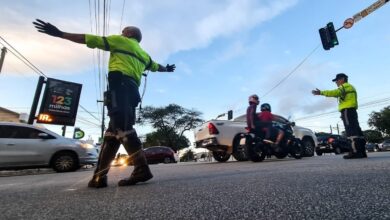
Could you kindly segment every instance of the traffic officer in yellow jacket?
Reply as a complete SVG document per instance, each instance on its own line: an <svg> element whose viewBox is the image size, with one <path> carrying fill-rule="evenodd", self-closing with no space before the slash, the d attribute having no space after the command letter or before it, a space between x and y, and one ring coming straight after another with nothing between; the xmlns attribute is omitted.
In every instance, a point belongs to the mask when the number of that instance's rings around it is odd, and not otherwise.
<svg viewBox="0 0 390 220"><path fill-rule="evenodd" d="M337 84L338 88L334 90L322 90L316 89L312 91L312 95L322 95L328 97L334 97L338 98L339 105L338 109L341 113L341 118L344 125L347 138L351 140L351 150L349 154L344 156L344 159L362 158L367 157L365 150L365 140L361 129L358 120L357 107L358 109L357 94L355 89L348 81L348 76L343 73L339 73L332 81Z"/></svg>
<svg viewBox="0 0 390 220"><path fill-rule="evenodd" d="M119 186L126 186L150 180L153 176L148 165L143 151L141 142L133 126L135 123L135 110L140 101L140 95L138 89L142 75L145 70L164 72L173 72L175 69L175 64L163 66L155 62L151 58L139 45L142 39L142 35L140 29L133 26L129 26L124 28L121 35L113 35L105 37L86 34L76 34L63 32L53 25L38 19L32 24L34 24L38 31L52 36L69 40L81 44L85 44L90 48L98 48L110 52L108 80L108 90L105 94L105 99L110 119L109 126L105 133L96 169L92 178L89 182L87 186L95 188L107 187L107 174L109 170L111 162L114 158L119 148L120 144L122 144L131 158L133 159L134 169L129 178L122 179L118 183Z"/></svg>

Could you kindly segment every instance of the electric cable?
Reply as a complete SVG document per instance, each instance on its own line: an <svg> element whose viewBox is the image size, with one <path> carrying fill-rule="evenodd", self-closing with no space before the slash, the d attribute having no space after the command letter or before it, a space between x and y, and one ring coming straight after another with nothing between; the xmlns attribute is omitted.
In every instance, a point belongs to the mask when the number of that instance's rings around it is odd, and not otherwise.
<svg viewBox="0 0 390 220"><path fill-rule="evenodd" d="M2 43L0 41L0 44L7 48L8 50L6 51L8 51L25 64L31 69L38 74L38 75L43 76L47 78L47 76L39 69L33 64L25 57L16 49L2 37L0 35L0 39L1 39L13 50L11 50L6 46Z"/></svg>
<svg viewBox="0 0 390 220"><path fill-rule="evenodd" d="M120 24L119 28L120 28L119 32L123 31L122 30L122 24L124 11L125 5L126 0L123 0L122 11L121 15Z"/></svg>

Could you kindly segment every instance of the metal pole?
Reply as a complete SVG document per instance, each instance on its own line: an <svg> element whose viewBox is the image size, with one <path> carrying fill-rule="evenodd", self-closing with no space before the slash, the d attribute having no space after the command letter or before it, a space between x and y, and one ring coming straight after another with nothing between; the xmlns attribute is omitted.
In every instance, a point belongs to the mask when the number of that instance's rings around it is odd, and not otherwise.
<svg viewBox="0 0 390 220"><path fill-rule="evenodd" d="M103 141L105 126L105 110L104 101L98 100L97 101L97 102L101 102L103 106L102 107L102 117L101 132L101 140Z"/></svg>
<svg viewBox="0 0 390 220"><path fill-rule="evenodd" d="M36 111L39 101L39 100L41 93L42 88L44 83L45 83L44 78L43 76L40 76L38 82L36 90L33 101L32 106L30 112L28 123L29 124L33 124L35 117Z"/></svg>
<svg viewBox="0 0 390 220"><path fill-rule="evenodd" d="M2 69L2 68L6 52L7 52L7 48L5 47L4 46L1 50L0 63L0 74Z"/></svg>
<svg viewBox="0 0 390 220"><path fill-rule="evenodd" d="M66 126L64 125L62 128L62 136L65 137L66 130Z"/></svg>

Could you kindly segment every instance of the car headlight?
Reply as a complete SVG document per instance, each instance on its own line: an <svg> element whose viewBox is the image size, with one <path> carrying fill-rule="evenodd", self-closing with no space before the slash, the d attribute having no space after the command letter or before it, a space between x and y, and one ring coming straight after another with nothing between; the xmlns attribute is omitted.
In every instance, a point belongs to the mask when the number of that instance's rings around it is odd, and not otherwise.
<svg viewBox="0 0 390 220"><path fill-rule="evenodd" d="M75 143L83 148L88 149L92 149L95 147L92 145L87 143L81 142L80 143L79 141Z"/></svg>

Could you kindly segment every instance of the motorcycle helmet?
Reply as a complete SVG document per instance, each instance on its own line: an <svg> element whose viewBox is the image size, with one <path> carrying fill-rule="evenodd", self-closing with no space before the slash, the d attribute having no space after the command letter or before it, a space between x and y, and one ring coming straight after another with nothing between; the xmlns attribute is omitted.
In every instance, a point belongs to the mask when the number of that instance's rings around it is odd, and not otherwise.
<svg viewBox="0 0 390 220"><path fill-rule="evenodd" d="M261 111L267 111L271 112L271 108L270 104L266 103L265 103L261 105Z"/></svg>
<svg viewBox="0 0 390 220"><path fill-rule="evenodd" d="M259 104L259 98L256 94L252 94L254 95L249 96L248 100L250 105L252 103Z"/></svg>
<svg viewBox="0 0 390 220"><path fill-rule="evenodd" d="M129 38L133 38L137 40L140 43L142 39L142 34L139 28L134 26L127 26L129 27L125 27L122 32L123 35Z"/></svg>

